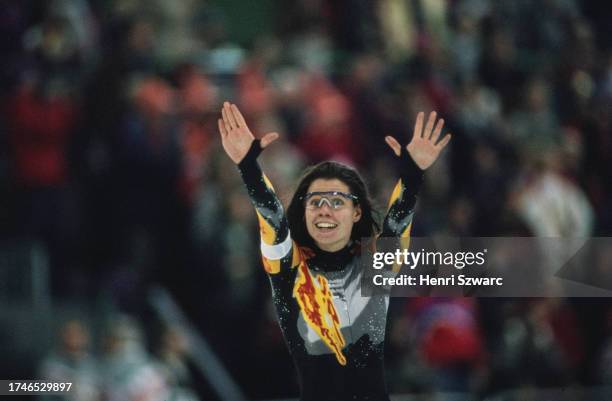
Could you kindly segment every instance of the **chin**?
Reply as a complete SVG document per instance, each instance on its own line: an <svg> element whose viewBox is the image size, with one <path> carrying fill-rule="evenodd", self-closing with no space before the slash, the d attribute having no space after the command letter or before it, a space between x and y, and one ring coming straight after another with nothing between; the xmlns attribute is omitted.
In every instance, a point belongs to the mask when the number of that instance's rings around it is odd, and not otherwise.
<svg viewBox="0 0 612 401"><path fill-rule="evenodd" d="M332 246L336 244L336 241L316 241L317 246L320 248L328 247Z"/></svg>
<svg viewBox="0 0 612 401"><path fill-rule="evenodd" d="M316 245L320 248L322 249L331 247L334 248L338 248L333 251L342 249L346 244L339 246L338 244L342 243L343 242L339 239L333 239L327 238L321 241L317 240L315 240Z"/></svg>

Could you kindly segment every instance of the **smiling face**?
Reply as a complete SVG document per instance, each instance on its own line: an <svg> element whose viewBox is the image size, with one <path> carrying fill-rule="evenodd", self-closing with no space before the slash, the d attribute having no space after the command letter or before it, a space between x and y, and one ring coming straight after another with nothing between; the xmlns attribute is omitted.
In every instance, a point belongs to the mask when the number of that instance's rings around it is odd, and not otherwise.
<svg viewBox="0 0 612 401"><path fill-rule="evenodd" d="M319 202L319 207L305 209L305 218L307 230L310 235L320 249L331 252L337 251L343 248L350 240L353 226L361 217L361 210L359 206L354 204L352 200L345 199L344 205L336 209L331 208L331 202ZM349 187L343 181L336 179L317 179L312 182L308 188L308 193L317 192L335 192L350 193Z"/></svg>

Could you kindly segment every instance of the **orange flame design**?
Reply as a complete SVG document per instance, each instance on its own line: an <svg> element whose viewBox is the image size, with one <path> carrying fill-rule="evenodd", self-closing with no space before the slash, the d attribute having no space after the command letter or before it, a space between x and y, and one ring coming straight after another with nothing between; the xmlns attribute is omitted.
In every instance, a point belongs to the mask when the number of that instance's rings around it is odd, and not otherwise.
<svg viewBox="0 0 612 401"><path fill-rule="evenodd" d="M342 365L346 365L346 357L343 355L342 350L346 343L340 329L340 321L337 312L335 308L327 279L319 274L314 281L306 264L303 260L299 267L299 276L296 282L293 293L299 304L306 322L320 337L323 341L334 353L338 361Z"/></svg>

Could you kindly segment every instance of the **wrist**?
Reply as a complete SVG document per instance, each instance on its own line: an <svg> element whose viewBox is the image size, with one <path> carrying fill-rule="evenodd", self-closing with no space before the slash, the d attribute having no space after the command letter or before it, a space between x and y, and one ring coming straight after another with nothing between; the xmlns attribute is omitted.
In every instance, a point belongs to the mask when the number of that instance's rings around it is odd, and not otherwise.
<svg viewBox="0 0 612 401"><path fill-rule="evenodd" d="M415 185L419 185L423 182L424 176L424 170L419 167L414 160L407 150L400 155L400 159L401 177L406 181L405 184Z"/></svg>
<svg viewBox="0 0 612 401"><path fill-rule="evenodd" d="M263 149L262 148L259 139L254 139L251 143L250 147L243 159L238 163L238 167L241 168L251 163L256 161L258 157L261 153Z"/></svg>

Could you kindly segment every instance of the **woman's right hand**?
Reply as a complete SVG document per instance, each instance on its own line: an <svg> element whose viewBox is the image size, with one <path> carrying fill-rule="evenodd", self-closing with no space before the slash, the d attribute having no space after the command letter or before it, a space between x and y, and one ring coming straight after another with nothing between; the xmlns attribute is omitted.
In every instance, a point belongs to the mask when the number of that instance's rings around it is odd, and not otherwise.
<svg viewBox="0 0 612 401"><path fill-rule="evenodd" d="M235 104L231 104L225 101L222 108L222 119L218 119L218 124L222 142L223 148L234 163L239 164L248 152L255 137L248 128L242 115ZM278 133L273 132L265 135L260 142L262 148L266 147L279 137Z"/></svg>

